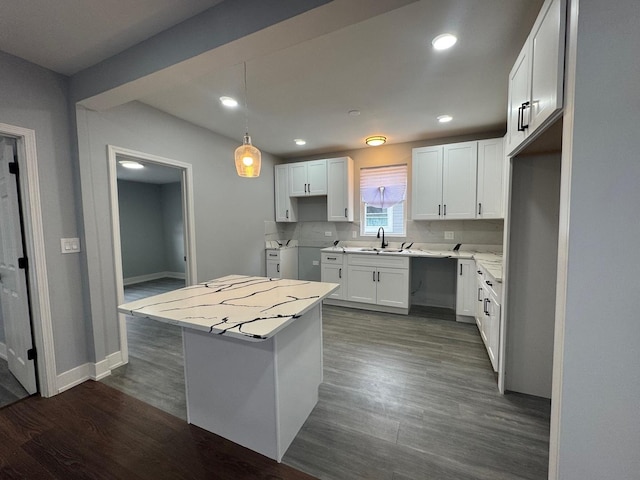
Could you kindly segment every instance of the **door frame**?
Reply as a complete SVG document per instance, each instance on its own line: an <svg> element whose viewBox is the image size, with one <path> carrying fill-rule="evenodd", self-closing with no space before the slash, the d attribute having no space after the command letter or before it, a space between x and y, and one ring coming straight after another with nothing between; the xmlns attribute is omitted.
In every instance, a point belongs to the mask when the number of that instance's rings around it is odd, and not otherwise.
<svg viewBox="0 0 640 480"><path fill-rule="evenodd" d="M36 359L38 385L41 396L50 397L58 393L51 308L45 250L45 241L42 216L36 145L35 130L0 123L0 135L16 139L18 158L20 162L20 188L23 205L23 217L25 232L26 255L29 260L29 266L27 274L30 286L32 333L37 354Z"/></svg>
<svg viewBox="0 0 640 480"><path fill-rule="evenodd" d="M194 206L193 195L193 173L191 164L155 155L115 146L108 144L108 162L109 190L114 253L114 267L115 271L117 304L124 304L124 290L120 228L120 220L117 183L117 156L120 155L159 165L180 169L182 173L182 205L185 255L187 260L185 266L185 280L187 286L197 283ZM118 313L120 350L123 364L128 363L128 345L126 323L126 315Z"/></svg>

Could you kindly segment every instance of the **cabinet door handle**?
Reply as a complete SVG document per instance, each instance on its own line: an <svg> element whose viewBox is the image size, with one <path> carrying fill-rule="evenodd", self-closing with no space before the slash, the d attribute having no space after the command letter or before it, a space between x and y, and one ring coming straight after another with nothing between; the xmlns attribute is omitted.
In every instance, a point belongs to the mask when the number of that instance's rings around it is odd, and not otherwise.
<svg viewBox="0 0 640 480"><path fill-rule="evenodd" d="M374 283L376 281L375 277L375 273L377 272L373 271L372 273L373 277L372 278Z"/></svg>
<svg viewBox="0 0 640 480"><path fill-rule="evenodd" d="M460 264L460 271L459 275L462 276L463 274L463 266L464 265Z"/></svg>
<svg viewBox="0 0 640 480"><path fill-rule="evenodd" d="M269 254L269 256L273 257L277 257L279 255L275 254Z"/></svg>
<svg viewBox="0 0 640 480"><path fill-rule="evenodd" d="M442 215L441 214L441 206L439 203L438 208L438 216Z"/></svg>
<svg viewBox="0 0 640 480"><path fill-rule="evenodd" d="M446 216L446 204L444 204L443 207L443 216Z"/></svg>
<svg viewBox="0 0 640 480"><path fill-rule="evenodd" d="M307 185L305 182L304 187L304 193L307 193Z"/></svg>
<svg viewBox="0 0 640 480"><path fill-rule="evenodd" d="M484 311L485 315L489 316L490 315L488 311L488 305L489 299L485 299L484 302Z"/></svg>
<svg viewBox="0 0 640 480"><path fill-rule="evenodd" d="M481 270L477 270L477 274L483 275Z"/></svg>
<svg viewBox="0 0 640 480"><path fill-rule="evenodd" d="M481 215L481 203L477 204L479 205L478 211L478 215Z"/></svg>
<svg viewBox="0 0 640 480"><path fill-rule="evenodd" d="M481 296L482 290L481 286L479 289L478 287L478 301L481 302L482 300Z"/></svg>
<svg viewBox="0 0 640 480"><path fill-rule="evenodd" d="M342 268L339 268L339 277L341 280L342 276Z"/></svg>
<svg viewBox="0 0 640 480"><path fill-rule="evenodd" d="M380 282L380 273L378 270L377 277L377 281Z"/></svg>
<svg viewBox="0 0 640 480"><path fill-rule="evenodd" d="M344 214L345 218L348 218L348 211L346 207L344 210Z"/></svg>
<svg viewBox="0 0 640 480"><path fill-rule="evenodd" d="M289 211L287 208L286 213L286 217L288 220L289 216Z"/></svg>
<svg viewBox="0 0 640 480"><path fill-rule="evenodd" d="M328 260L337 260L337 257L327 257Z"/></svg>
<svg viewBox="0 0 640 480"><path fill-rule="evenodd" d="M530 102L528 101L526 102L524 102L521 107L522 109L521 132L522 131L523 131L529 127L529 126L528 122L525 126L524 121L524 114L526 109L530 107Z"/></svg>
<svg viewBox="0 0 640 480"><path fill-rule="evenodd" d="M487 281L484 282L489 286L492 286L493 285L492 282L491 282L487 280Z"/></svg>
<svg viewBox="0 0 640 480"><path fill-rule="evenodd" d="M310 193L311 188L310 190L310 184L307 184L308 189L308 193Z"/></svg>
<svg viewBox="0 0 640 480"><path fill-rule="evenodd" d="M518 109L517 127L517 131L524 131L524 127L523 129L521 125L522 123L522 114L523 106L521 105Z"/></svg>
<svg viewBox="0 0 640 480"><path fill-rule="evenodd" d="M278 262L277 267L277 271L279 274L280 270L280 265Z"/></svg>

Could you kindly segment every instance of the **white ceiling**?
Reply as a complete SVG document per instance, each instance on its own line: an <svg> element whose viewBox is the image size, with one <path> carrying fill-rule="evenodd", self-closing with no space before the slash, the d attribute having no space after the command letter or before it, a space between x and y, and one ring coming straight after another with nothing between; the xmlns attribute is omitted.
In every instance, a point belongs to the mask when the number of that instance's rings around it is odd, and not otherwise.
<svg viewBox="0 0 640 480"><path fill-rule="evenodd" d="M171 167L145 161L137 158L118 155L117 158L118 163L116 165L117 179L144 183L159 184L164 184L181 182L182 178L182 169ZM144 169L132 169L123 167L119 162L123 160L135 161L143 165Z"/></svg>
<svg viewBox="0 0 640 480"><path fill-rule="evenodd" d="M0 50L66 75L71 75L120 52L223 1L220 0L2 0L0 11Z"/></svg>
<svg viewBox="0 0 640 480"><path fill-rule="evenodd" d="M198 76L184 75L185 80L168 88L149 88L138 100L171 114L241 142L245 127L245 109L227 110L219 105L218 96L231 95L243 102L242 61L247 60L249 130L256 147L286 158L365 147L364 137L375 134L385 135L393 143L503 130L506 122L507 75L544 0L420 0L339 29L329 27L334 20L326 14L332 3L305 13L318 22L327 22L326 33L285 48L264 45L227 66L210 65ZM48 0L3 0L0 40L0 49L64 73L76 71L124 48L123 37L134 43L144 38L135 25L144 25L148 36L218 2L201 0L75 1L69 18L60 16L60 26L40 32L38 26L22 20L32 5L47 9ZM443 52L433 51L430 41L442 32L456 33L459 40L453 49ZM104 4L119 10L108 22L92 22L91 28L75 25L99 11L110 11ZM14 25L13 19L25 24L28 32L12 27L18 38L7 44L4 23ZM91 47L64 52L70 29L77 43ZM291 23L284 22L269 28L284 36ZM438 124L436 116L447 113L455 118L448 124ZM308 143L303 148L293 144L294 138L305 138ZM57 43L56 36L62 40L58 49L40 47ZM361 110L360 116L350 116L347 112L353 109ZM169 6L174 7L176 16L169 18Z"/></svg>

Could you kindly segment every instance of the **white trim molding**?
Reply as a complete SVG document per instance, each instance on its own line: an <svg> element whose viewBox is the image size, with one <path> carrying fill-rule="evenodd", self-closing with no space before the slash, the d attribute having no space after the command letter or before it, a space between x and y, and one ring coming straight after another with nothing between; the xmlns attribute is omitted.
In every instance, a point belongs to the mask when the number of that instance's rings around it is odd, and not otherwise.
<svg viewBox="0 0 640 480"><path fill-rule="evenodd" d="M21 163L20 187L22 192L26 247L30 265L28 276L31 290L32 321L34 341L37 352L37 366L40 394L44 397L49 397L58 393L51 307L50 301L41 206L35 131L30 129L0 123L0 135L13 137L17 139L18 158Z"/></svg>
<svg viewBox="0 0 640 480"><path fill-rule="evenodd" d="M191 285L197 283L195 242L195 232L192 165L191 164L146 153L107 144L109 184L109 194L110 198L112 234L117 301L118 306L124 302L124 287L120 233L120 221L117 184L117 156L123 156L138 159L142 161L180 169L182 173L182 204L184 224L184 237L186 262L185 269L186 284ZM128 345L126 331L126 315L119 314L119 328L120 350L123 364L128 362Z"/></svg>
<svg viewBox="0 0 640 480"><path fill-rule="evenodd" d="M123 279L123 285L127 286L139 283L156 280L164 278L181 279L185 280L186 276L184 272L170 272L166 271L164 272L160 272L132 277L130 277Z"/></svg>
<svg viewBox="0 0 640 480"><path fill-rule="evenodd" d="M109 355L102 361L95 363L86 363L62 373L56 377L56 389L57 393L61 393L78 385L88 380L98 381L110 375L112 370L123 364L122 359L122 353L119 351Z"/></svg>

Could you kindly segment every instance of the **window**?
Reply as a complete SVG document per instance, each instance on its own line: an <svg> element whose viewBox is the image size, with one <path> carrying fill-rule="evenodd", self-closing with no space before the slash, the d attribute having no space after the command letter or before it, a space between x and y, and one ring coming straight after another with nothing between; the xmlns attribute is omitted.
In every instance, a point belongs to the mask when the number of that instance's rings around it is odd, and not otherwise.
<svg viewBox="0 0 640 480"><path fill-rule="evenodd" d="M406 229L405 214L407 179L407 165L397 165L384 167L364 168L360 170L361 217L361 235L376 235L379 228L383 227L386 234L396 236L405 236Z"/></svg>

